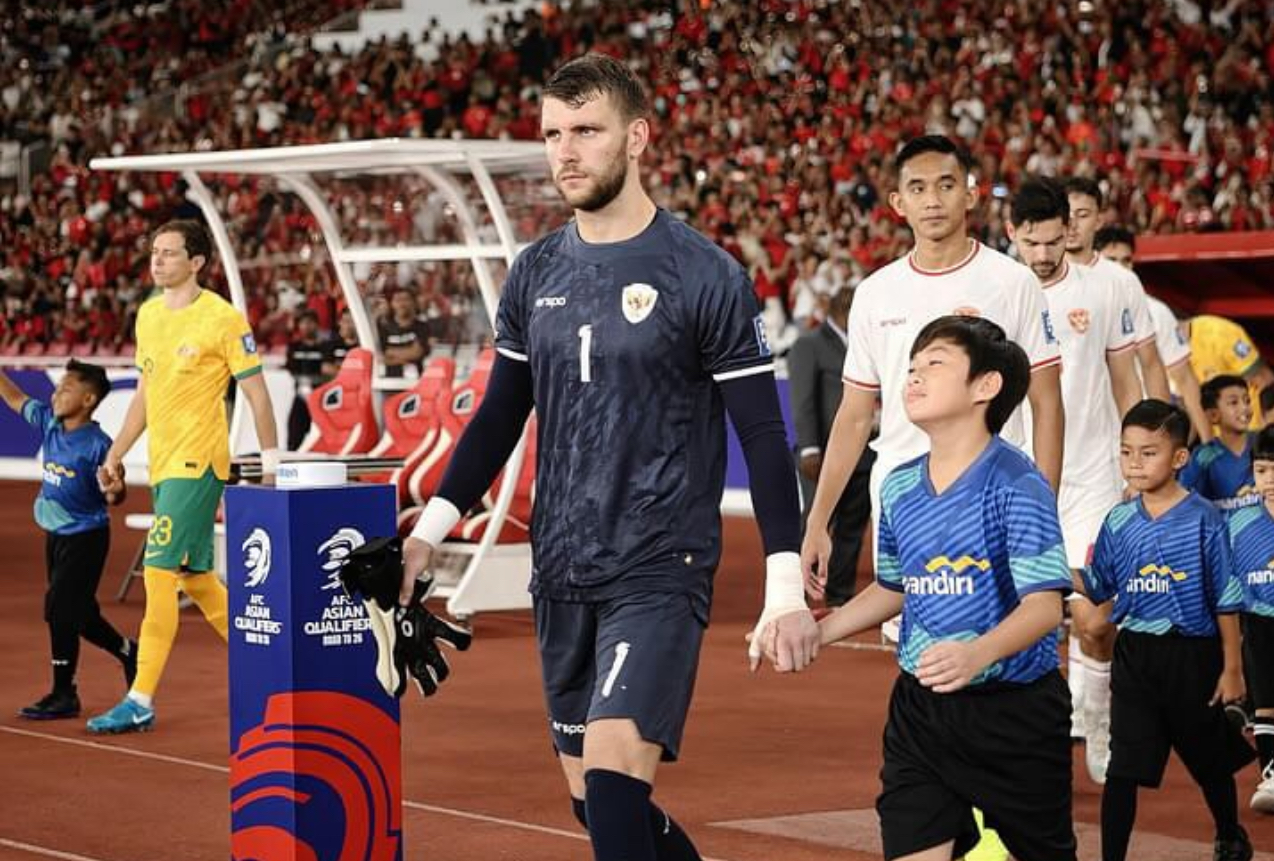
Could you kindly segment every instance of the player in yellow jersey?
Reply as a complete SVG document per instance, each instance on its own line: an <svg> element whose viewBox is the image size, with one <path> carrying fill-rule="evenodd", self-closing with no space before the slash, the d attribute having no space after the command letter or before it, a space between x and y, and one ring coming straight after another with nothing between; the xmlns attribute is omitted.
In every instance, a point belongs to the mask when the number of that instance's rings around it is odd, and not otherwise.
<svg viewBox="0 0 1274 861"><path fill-rule="evenodd" d="M227 592L213 570L214 518L231 463L225 395L232 375L250 405L262 450L263 472L272 475L278 464L277 429L257 350L245 317L217 294L201 289L197 279L212 257L210 234L200 222L181 220L164 223L153 236L150 262L152 278L162 292L145 303L138 314L136 364L142 372L122 428L107 455L101 477L103 482L122 474L122 459L144 431L149 431L148 454L155 520L144 551L146 608L140 632L137 676L127 696L113 709L88 721L90 733L117 733L149 730L154 722L153 697L178 629L178 591L187 593L224 640L227 636Z"/></svg>
<svg viewBox="0 0 1274 861"><path fill-rule="evenodd" d="M1265 426L1263 413L1268 412L1274 397L1274 373L1261 356L1251 338L1242 326L1226 318L1210 315L1200 315L1183 321L1183 327L1191 348L1191 366L1201 384L1221 375L1239 375L1247 381L1254 409L1250 425L1250 429L1257 430Z"/></svg>

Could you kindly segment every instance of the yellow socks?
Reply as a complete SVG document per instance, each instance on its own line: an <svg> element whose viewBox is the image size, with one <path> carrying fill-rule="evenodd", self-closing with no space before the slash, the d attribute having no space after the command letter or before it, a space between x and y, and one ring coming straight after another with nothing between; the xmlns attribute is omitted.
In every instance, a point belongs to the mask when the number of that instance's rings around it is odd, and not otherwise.
<svg viewBox="0 0 1274 861"><path fill-rule="evenodd" d="M179 590L188 594L223 640L228 639L228 591L213 572L207 572L181 577L176 572L147 566L144 570L146 606L139 637L137 674L130 692L144 704L149 705L163 672L179 627Z"/></svg>
<svg viewBox="0 0 1274 861"><path fill-rule="evenodd" d="M175 572L147 566L144 570L144 580L146 595L146 608L139 635L138 668L131 692L149 698L153 697L175 639L179 624L178 601L179 577Z"/></svg>
<svg viewBox="0 0 1274 861"><path fill-rule="evenodd" d="M184 576L180 582L181 587L192 599L212 626L224 641L228 639L228 591L213 571Z"/></svg>

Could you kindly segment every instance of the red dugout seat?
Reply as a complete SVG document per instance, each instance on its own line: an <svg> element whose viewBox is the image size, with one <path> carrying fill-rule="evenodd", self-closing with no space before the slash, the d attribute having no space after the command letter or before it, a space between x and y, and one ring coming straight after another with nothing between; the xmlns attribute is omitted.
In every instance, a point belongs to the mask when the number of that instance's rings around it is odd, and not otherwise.
<svg viewBox="0 0 1274 861"><path fill-rule="evenodd" d="M451 450L467 422L485 395L494 361L495 352L488 348L479 355L468 378L456 387L447 408L439 411L442 421L438 443L414 463L408 463L402 471L410 473L409 497L417 506L425 504L436 488L444 472ZM500 543L523 542L528 541L534 493L536 445L536 425L533 415L528 424L528 446L508 514L498 539ZM465 518L453 531L450 537L458 540L477 541L482 538L504 479L502 472L482 499L482 509ZM403 510L399 520L400 534L408 534L419 514L419 508Z"/></svg>
<svg viewBox="0 0 1274 861"><path fill-rule="evenodd" d="M411 474L439 443L442 430L442 417L449 410L454 380L455 361L447 356L429 360L419 381L411 388L386 399L383 406L384 432L379 442L369 454L376 456L404 458L404 466L390 472L367 476L365 480L397 484L400 503L410 503L409 481Z"/></svg>
<svg viewBox="0 0 1274 861"><path fill-rule="evenodd" d="M346 356L335 378L311 392L306 400L312 420L311 429L298 451L342 455L366 453L375 446L379 438L373 403L372 373L373 369L373 354L365 348L353 348Z"/></svg>

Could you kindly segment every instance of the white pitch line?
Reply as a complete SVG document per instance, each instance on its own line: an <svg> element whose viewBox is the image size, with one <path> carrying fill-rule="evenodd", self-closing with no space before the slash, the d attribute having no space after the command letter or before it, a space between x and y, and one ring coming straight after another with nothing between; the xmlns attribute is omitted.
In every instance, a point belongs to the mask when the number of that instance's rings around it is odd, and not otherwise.
<svg viewBox="0 0 1274 861"><path fill-rule="evenodd" d="M0 846L14 849L36 855L67 861L105 861L102 859L71 853L4 838L0 838Z"/></svg>
<svg viewBox="0 0 1274 861"><path fill-rule="evenodd" d="M203 769L223 773L230 771L227 766L219 766L195 760L147 751L138 750L89 740L70 738L0 725L0 731L12 734L116 753Z"/></svg>
<svg viewBox="0 0 1274 861"><path fill-rule="evenodd" d="M892 644L886 644L867 642L859 642L847 640L843 640L830 644L830 647L864 651L876 651L893 653L896 652L896 646Z"/></svg>
<svg viewBox="0 0 1274 861"><path fill-rule="evenodd" d="M451 809L408 800L404 800L403 807L491 824L512 827L544 834L582 841L586 841L587 837L583 834L556 828L506 819L489 815Z"/></svg>
<svg viewBox="0 0 1274 861"><path fill-rule="evenodd" d="M0 725L0 732L115 753L123 754L227 774L230 768L201 761L81 739L70 738ZM405 799L402 803L404 807L431 813L581 841L587 841L587 837L583 834L547 826L473 812L422 803ZM102 861L104 860L66 854L50 854L50 857L67 859L67 861ZM725 861L721 859L704 857L704 861ZM0 845L6 845L6 841L0 838Z"/></svg>

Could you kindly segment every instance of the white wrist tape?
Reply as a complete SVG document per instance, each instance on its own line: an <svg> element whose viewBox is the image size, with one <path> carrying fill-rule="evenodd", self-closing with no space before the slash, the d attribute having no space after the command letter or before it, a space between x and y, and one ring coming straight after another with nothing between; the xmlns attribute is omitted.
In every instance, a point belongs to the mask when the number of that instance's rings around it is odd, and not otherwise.
<svg viewBox="0 0 1274 861"><path fill-rule="evenodd" d="M461 519L462 514L452 502L434 495L426 505L411 533L411 537L424 541L432 547L437 548Z"/></svg>
<svg viewBox="0 0 1274 861"><path fill-rule="evenodd" d="M804 595L804 582L799 554L792 552L781 552L768 555L766 559L766 581L764 606L754 630L749 647L749 654L755 657L760 656L763 648L762 635L766 626L779 617L795 612L809 610Z"/></svg>
<svg viewBox="0 0 1274 861"><path fill-rule="evenodd" d="M261 467L263 475L276 475L281 459L281 451L277 448L264 449L261 453Z"/></svg>

